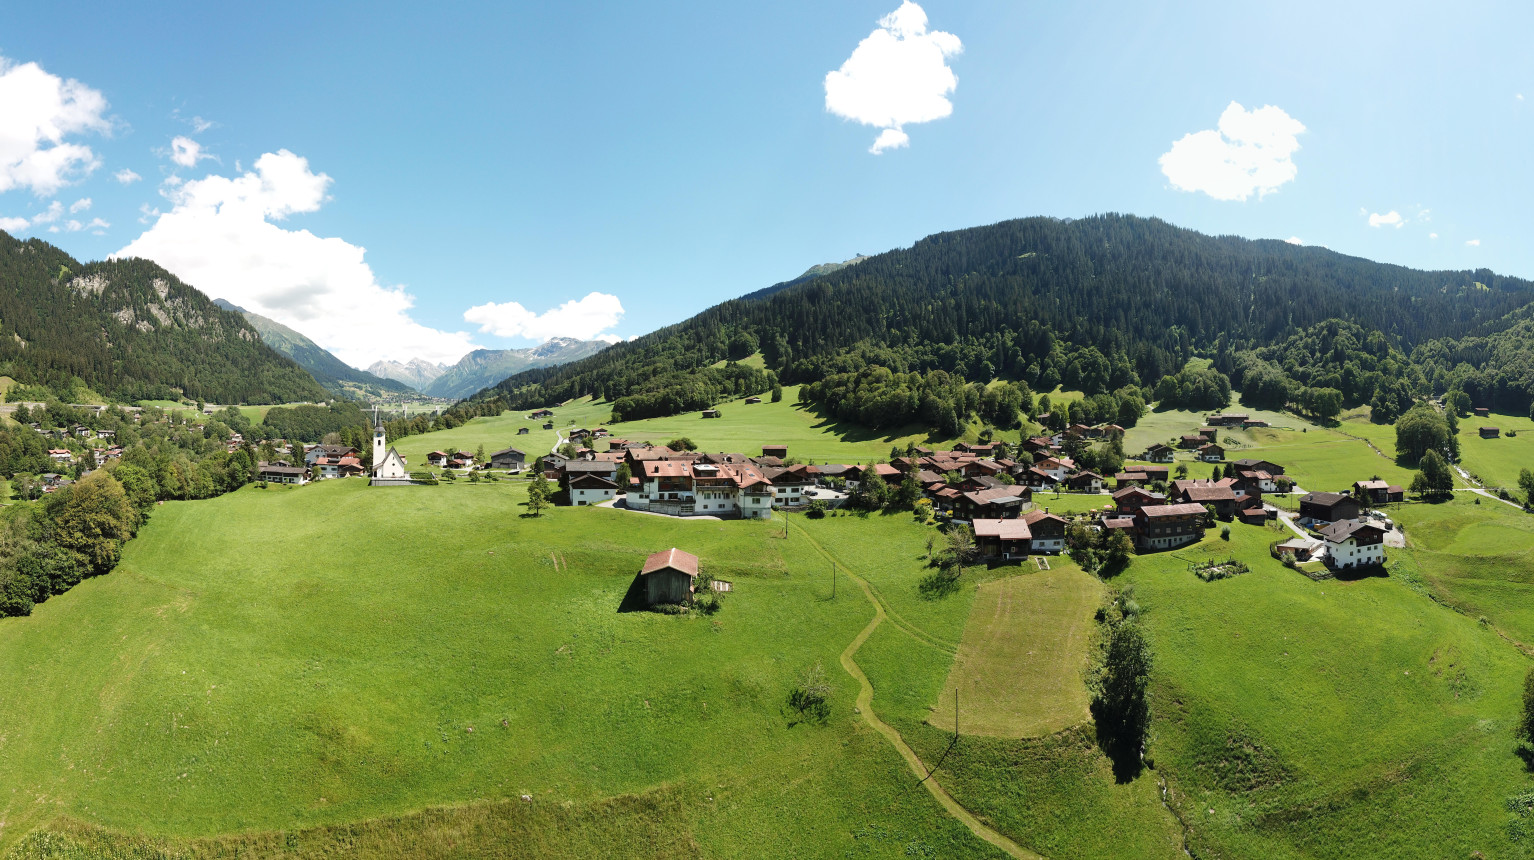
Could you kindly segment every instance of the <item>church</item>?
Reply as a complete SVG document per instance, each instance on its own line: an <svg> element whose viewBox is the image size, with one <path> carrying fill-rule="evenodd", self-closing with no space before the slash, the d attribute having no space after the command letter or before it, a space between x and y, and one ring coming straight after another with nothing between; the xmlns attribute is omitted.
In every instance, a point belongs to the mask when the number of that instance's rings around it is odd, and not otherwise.
<svg viewBox="0 0 1534 860"><path fill-rule="evenodd" d="M393 447L386 447L385 430L375 410L375 424L373 442L372 472L370 482L370 486L405 486L413 483L406 469L406 464L404 460Z"/></svg>

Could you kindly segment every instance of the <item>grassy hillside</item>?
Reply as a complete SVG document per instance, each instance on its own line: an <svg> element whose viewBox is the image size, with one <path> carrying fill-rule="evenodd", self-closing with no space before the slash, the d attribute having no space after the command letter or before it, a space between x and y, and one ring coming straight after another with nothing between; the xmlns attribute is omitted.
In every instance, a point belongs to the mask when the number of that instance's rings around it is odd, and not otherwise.
<svg viewBox="0 0 1534 860"><path fill-rule="evenodd" d="M988 850L917 790L898 755L850 711L857 685L835 668L837 655L869 619L870 605L845 589L832 601L819 556L772 524L687 522L601 510L557 510L535 521L515 517L521 489L510 484L378 490L354 480L290 490L252 488L211 502L164 505L115 571L0 626L0 676L29 679L0 701L0 736L6 737L0 839L8 843L63 814L93 826L185 840L235 833L331 827L441 805L532 796L535 807L583 804L678 785L686 802L673 821L709 856L741 856L767 844L787 854L824 855L855 851L899 857L907 848L947 856L987 856ZM709 570L736 583L723 612L711 619L618 612L644 554L673 544L698 552ZM796 677L817 661L828 667L835 707L828 725L791 724L784 705ZM916 527L897 517L824 538L855 558ZM907 555L880 585L911 595L923 566ZM968 599L941 606L957 637ZM620 839L631 830L618 820L606 837Z"/></svg>

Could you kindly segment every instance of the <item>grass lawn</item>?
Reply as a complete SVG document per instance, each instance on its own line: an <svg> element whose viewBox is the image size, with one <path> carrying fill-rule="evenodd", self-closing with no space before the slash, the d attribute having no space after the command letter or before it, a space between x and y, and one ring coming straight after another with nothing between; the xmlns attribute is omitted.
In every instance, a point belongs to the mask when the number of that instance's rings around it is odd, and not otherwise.
<svg viewBox="0 0 1534 860"><path fill-rule="evenodd" d="M536 815L584 821L571 851L592 856L648 832L630 817L582 813L599 803L661 803L664 829L703 856L781 855L992 856L991 849L950 818L914 780L892 747L851 712L858 684L838 668L837 657L873 614L865 598L846 584L832 601L824 557L796 532L784 540L776 523L683 521L601 509L557 509L536 520L520 518L521 483L375 489L359 481L331 481L300 488L247 489L219 499L159 506L116 570L46 602L29 617L0 621L0 676L12 680L0 702L0 851L41 826L60 839L160 838L173 847L217 843L252 852L279 831L319 853L340 848L379 823L443 805L471 807L380 853L404 856L457 833L459 854L496 853L499 836L475 846L471 822L489 814L475 805L531 800ZM924 530L904 517L832 518L805 528L840 558L862 563L905 625L929 625L956 644L968 604L920 600ZM620 611L645 553L675 545L700 554L705 568L736 584L721 613L709 619ZM796 678L817 661L827 667L834 707L827 725L795 724L785 703ZM946 673L952 653L930 648L922 676ZM53 835L29 841L28 856L45 856Z"/></svg>
<svg viewBox="0 0 1534 860"><path fill-rule="evenodd" d="M1048 571L1036 570L1026 561L1016 574L980 585L953 667L929 721L939 729L954 727L954 694L957 690L960 733L1018 739L1045 735L1089 721L1088 696L1082 676L1087 667L1089 642L1096 625L1093 614L1103 601L1104 589L1100 581L1063 558L1054 558Z"/></svg>
<svg viewBox="0 0 1534 860"><path fill-rule="evenodd" d="M1494 413L1490 418L1469 417L1461 419L1458 433L1462 466L1489 487L1504 487L1517 494L1519 472L1523 469L1534 469L1534 422L1527 417ZM1477 430L1482 425L1500 428L1501 437L1492 439L1481 439ZM1518 434L1512 438L1507 435L1510 430Z"/></svg>
<svg viewBox="0 0 1534 860"><path fill-rule="evenodd" d="M1402 575L1317 583L1284 568L1266 554L1270 530L1237 524L1228 543L1215 537L1175 553L1140 556L1115 583L1132 587L1154 649L1152 755L1197 856L1342 858L1381 857L1510 856L1503 798L1530 789L1530 777L1515 754L1511 729L1528 660L1492 631L1432 601ZM1248 561L1253 572L1213 583L1201 582L1186 569L1189 562L1229 555Z"/></svg>
<svg viewBox="0 0 1534 860"><path fill-rule="evenodd" d="M1472 618L1486 617L1498 630L1523 643L1534 646L1534 538L1534 517L1496 501L1462 493L1450 501L1432 504L1418 503L1393 506L1389 514L1405 528L1408 548L1396 551L1404 575L1429 589L1434 598L1459 609Z"/></svg>

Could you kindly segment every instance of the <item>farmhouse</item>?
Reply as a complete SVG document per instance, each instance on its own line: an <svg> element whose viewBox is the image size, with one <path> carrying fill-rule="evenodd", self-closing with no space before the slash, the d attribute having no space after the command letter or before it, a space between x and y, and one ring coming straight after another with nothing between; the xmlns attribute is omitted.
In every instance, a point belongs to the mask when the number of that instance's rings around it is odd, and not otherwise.
<svg viewBox="0 0 1534 860"><path fill-rule="evenodd" d="M1204 445L1207 441L1202 435L1196 434L1185 434L1180 437L1179 443L1179 447L1183 449L1192 450L1197 449Z"/></svg>
<svg viewBox="0 0 1534 860"><path fill-rule="evenodd" d="M554 416L554 413L548 409L541 409L533 412L528 415L528 419L548 418Z"/></svg>
<svg viewBox="0 0 1534 860"><path fill-rule="evenodd" d="M1299 518L1302 523L1315 523L1324 524L1353 519L1359 517L1360 507L1357 501L1345 494L1322 492L1312 492L1301 498L1299 509Z"/></svg>
<svg viewBox="0 0 1534 860"><path fill-rule="evenodd" d="M1067 522L1064 518L1045 511L1034 510L1027 513L1021 519L1027 524L1032 536L1029 548L1036 553L1057 553L1063 551Z"/></svg>
<svg viewBox="0 0 1534 860"><path fill-rule="evenodd" d="M675 460L646 460L635 473L640 485L639 492L629 494L627 502L629 508L679 516L704 515L750 518L767 518L774 502L774 490L757 465L750 463L710 463Z"/></svg>
<svg viewBox="0 0 1534 860"><path fill-rule="evenodd" d="M568 479L566 483L570 504L578 507L598 504L615 498L618 488L616 482L593 474L579 474Z"/></svg>
<svg viewBox="0 0 1534 860"><path fill-rule="evenodd" d="M50 449L48 452L50 458L56 462L65 463L69 463L73 462L73 455L68 449Z"/></svg>
<svg viewBox="0 0 1534 860"><path fill-rule="evenodd" d="M699 557L673 547L668 550L655 553L647 558L639 572L644 581L647 603L651 606L664 603L683 603L690 600L694 591L694 583L700 571Z"/></svg>
<svg viewBox="0 0 1534 860"><path fill-rule="evenodd" d="M1385 560L1384 543L1384 529L1369 522L1351 519L1332 523L1319 530L1327 546L1327 564L1334 569L1346 569L1383 564Z"/></svg>
<svg viewBox="0 0 1534 860"><path fill-rule="evenodd" d="M1157 443L1148 447L1144 452L1143 459L1153 463L1169 463L1173 461L1174 453L1174 449L1170 446L1161 443Z"/></svg>
<svg viewBox="0 0 1534 860"><path fill-rule="evenodd" d="M771 445L762 445L762 455L766 457L776 457L782 459L786 459L788 455L786 445L776 444Z"/></svg>
<svg viewBox="0 0 1534 860"><path fill-rule="evenodd" d="M1174 548L1201 540L1204 536L1207 511L1199 504L1183 503L1185 504L1153 505L1140 508L1135 514L1136 528L1136 545L1142 550L1158 550Z"/></svg>
<svg viewBox="0 0 1534 860"><path fill-rule="evenodd" d="M1237 510L1235 493L1229 485L1219 484L1207 484L1202 486L1193 486L1184 488L1180 491L1179 502L1186 504L1209 505L1214 507L1217 516L1228 519L1234 516Z"/></svg>
<svg viewBox="0 0 1534 860"><path fill-rule="evenodd" d="M1119 489L1124 489L1142 485L1149 482L1149 478L1147 474L1142 471L1128 471L1115 474L1115 480Z"/></svg>
<svg viewBox="0 0 1534 860"><path fill-rule="evenodd" d="M306 481L306 471L303 467L290 465L284 461L269 462L258 462L257 475L257 480L272 483L303 485Z"/></svg>
<svg viewBox="0 0 1534 860"><path fill-rule="evenodd" d="M1117 511L1131 514L1146 506L1153 505L1163 505L1166 501L1166 496L1135 486L1128 486L1111 494Z"/></svg>
<svg viewBox="0 0 1534 860"><path fill-rule="evenodd" d="M1084 471L1068 476L1065 481L1066 486L1073 491L1085 493L1099 493L1103 488L1103 477L1092 471Z"/></svg>
<svg viewBox="0 0 1534 860"><path fill-rule="evenodd" d="M1223 446L1213 443L1208 443L1201 446L1197 449L1197 455L1199 459L1205 462L1219 462L1224 459L1225 453Z"/></svg>
<svg viewBox="0 0 1534 860"><path fill-rule="evenodd" d="M490 467L498 469L503 469L513 472L519 472L523 470L526 460L526 454L518 449L511 447L490 454Z"/></svg>
<svg viewBox="0 0 1534 860"><path fill-rule="evenodd" d="M1243 470L1268 472L1271 476L1284 475L1284 467L1266 460L1245 458L1233 461L1232 465L1238 472Z"/></svg>
<svg viewBox="0 0 1534 860"><path fill-rule="evenodd" d="M1206 424L1213 426L1238 426L1242 425L1249 420L1249 415L1232 413L1228 414L1215 414L1211 415L1206 418Z"/></svg>
<svg viewBox="0 0 1534 860"><path fill-rule="evenodd" d="M1028 488L1020 486L1005 486L993 489L967 492L961 492L954 502L954 516L962 519L989 518L1005 519L1016 518L1031 503L1032 493Z"/></svg>
<svg viewBox="0 0 1534 860"><path fill-rule="evenodd" d="M445 466L449 458L449 453L442 451L433 451L425 455L428 465L439 467Z"/></svg>
<svg viewBox="0 0 1534 860"><path fill-rule="evenodd" d="M1020 519L1000 519L976 518L973 523L978 554L982 557L1008 559L1025 557L1030 551L1032 536L1028 523Z"/></svg>
<svg viewBox="0 0 1534 860"><path fill-rule="evenodd" d="M1355 496L1362 496L1369 500L1371 504L1384 504L1404 501L1404 489L1399 486L1389 485L1386 481L1375 479L1367 481L1358 481L1353 484Z"/></svg>

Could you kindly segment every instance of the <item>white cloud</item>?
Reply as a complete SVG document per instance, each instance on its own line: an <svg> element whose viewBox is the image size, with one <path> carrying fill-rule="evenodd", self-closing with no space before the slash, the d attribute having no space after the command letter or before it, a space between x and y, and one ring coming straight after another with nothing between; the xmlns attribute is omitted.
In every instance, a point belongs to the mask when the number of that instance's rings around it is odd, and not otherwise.
<svg viewBox="0 0 1534 860"><path fill-rule="evenodd" d="M177 136L172 140L170 153L169 157L173 163L183 167L192 168L201 160L214 158L213 156L203 153L201 144L190 138L183 136Z"/></svg>
<svg viewBox="0 0 1534 860"><path fill-rule="evenodd" d="M1435 232L1430 232L1428 238L1434 240L1439 239L1439 235Z"/></svg>
<svg viewBox="0 0 1534 860"><path fill-rule="evenodd" d="M38 225L51 223L60 219L63 215L65 210L63 204L55 199L44 212L40 213L32 218L32 225Z"/></svg>
<svg viewBox="0 0 1534 860"><path fill-rule="evenodd" d="M142 177L131 169L125 168L116 172L113 177L117 182L123 185L129 185L142 179Z"/></svg>
<svg viewBox="0 0 1534 860"><path fill-rule="evenodd" d="M87 145L65 141L65 137L86 132L107 132L111 125L103 115L108 105L102 94L77 81L49 74L35 63L15 64L0 56L0 192L24 187L41 197L51 196L63 187L93 172L101 161Z"/></svg>
<svg viewBox="0 0 1534 860"><path fill-rule="evenodd" d="M26 229L30 224L28 219L20 217L0 217L0 231L4 231L8 233L15 233Z"/></svg>
<svg viewBox="0 0 1534 860"><path fill-rule="evenodd" d="M1368 215L1368 224L1372 227L1392 226L1398 229L1405 225L1405 219L1400 215L1398 211L1392 210L1386 214L1372 213Z"/></svg>
<svg viewBox="0 0 1534 860"><path fill-rule="evenodd" d="M1515 93L1515 99L1519 101L1523 101L1525 96L1521 93Z"/></svg>
<svg viewBox="0 0 1534 860"><path fill-rule="evenodd" d="M77 213L81 211L89 210L93 204L93 200L87 197L79 199L70 205L69 210L71 214Z"/></svg>
<svg viewBox="0 0 1534 860"><path fill-rule="evenodd" d="M285 150L260 156L252 171L231 178L213 175L165 191L174 206L166 213L144 207L143 217L155 219L152 227L114 256L149 257L211 297L225 299L297 329L356 367L384 358L403 361L418 357L437 362L454 362L476 346L467 332L445 332L416 323L408 313L416 299L402 287L383 287L364 259L365 249L338 238L319 237L306 230L287 230L275 223L293 214L317 211L325 201L331 177L310 170L307 160Z"/></svg>
<svg viewBox="0 0 1534 860"><path fill-rule="evenodd" d="M620 300L615 295L592 292L578 300L571 300L541 314L533 313L517 302L489 303L469 308L464 314L465 321L480 325L479 331L502 337L523 337L541 342L553 337L569 337L587 340L600 339L616 343L619 337L604 332L618 323L624 313Z"/></svg>
<svg viewBox="0 0 1534 860"><path fill-rule="evenodd" d="M1285 240L1286 243L1299 246L1305 244L1303 240L1296 236L1292 236Z"/></svg>
<svg viewBox="0 0 1534 860"><path fill-rule="evenodd" d="M1217 130L1205 130L1188 134L1178 140L1158 159L1162 171L1175 189L1192 192L1202 192L1215 199L1244 201L1254 194L1260 198L1295 179L1298 170L1291 157L1300 148L1297 136L1306 131L1304 126L1281 109L1270 104L1250 112L1233 100L1221 115Z"/></svg>
<svg viewBox="0 0 1534 860"><path fill-rule="evenodd" d="M1466 245L1472 247L1479 247L1481 243L1481 240L1477 239L1466 240Z"/></svg>
<svg viewBox="0 0 1534 860"><path fill-rule="evenodd" d="M946 60L962 52L962 43L956 35L941 31L928 31L926 13L918 4L905 0L899 8L879 21L879 28L863 39L839 69L828 73L824 80L826 110L838 116L883 130L869 151L873 153L909 145L902 126L945 118L953 112L948 96L956 90L957 79Z"/></svg>

